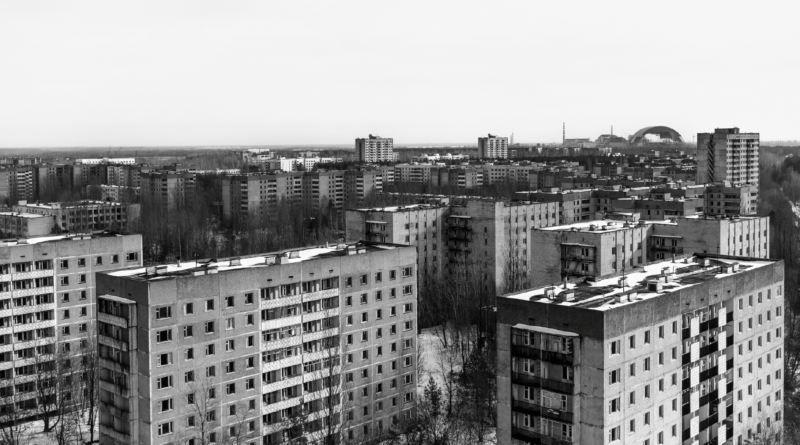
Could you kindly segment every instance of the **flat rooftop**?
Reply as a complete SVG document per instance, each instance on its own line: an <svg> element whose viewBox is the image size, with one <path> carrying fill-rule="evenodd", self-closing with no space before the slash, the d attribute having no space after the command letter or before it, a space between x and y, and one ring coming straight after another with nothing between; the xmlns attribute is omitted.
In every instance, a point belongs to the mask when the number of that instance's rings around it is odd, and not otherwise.
<svg viewBox="0 0 800 445"><path fill-rule="evenodd" d="M0 212L0 216L12 216L16 217L29 219L42 218L52 218L52 216L31 213L21 212L15 212Z"/></svg>
<svg viewBox="0 0 800 445"><path fill-rule="evenodd" d="M628 222L617 220L604 219L600 220L584 221L556 226L538 228L535 230L548 231L572 231L598 233L609 232L619 230L626 230L637 226L654 224L677 225L678 223L667 220L640 220L636 222ZM622 215L626 215L626 213L620 212L615 212L615 214Z"/></svg>
<svg viewBox="0 0 800 445"><path fill-rule="evenodd" d="M63 202L41 203L19 203L14 205L22 207L45 209L62 209L76 207L80 207L102 205L121 206L121 203L112 201L105 201L83 200L85 201Z"/></svg>
<svg viewBox="0 0 800 445"><path fill-rule="evenodd" d="M102 238L119 237L125 235L111 231L100 231L102 232L97 232L81 234L64 234L38 237L22 238L0 239L0 247L6 247L22 245L40 244L48 242L71 241L85 240L95 238Z"/></svg>
<svg viewBox="0 0 800 445"><path fill-rule="evenodd" d="M286 250L243 257L237 257L191 261L185 261L155 266L139 267L108 272L109 276L124 277L144 281L151 281L184 276L203 275L209 270L214 270L218 273L229 271L252 268L278 266L284 264L298 263L320 259L360 254L397 249L410 246L395 244L359 241L355 243L310 247Z"/></svg>
<svg viewBox="0 0 800 445"><path fill-rule="evenodd" d="M563 283L504 295L500 297L548 304L553 304L602 311L634 303L716 279L773 264L774 260L761 260L749 258L702 256L698 255L673 262L669 260L648 264L625 275L626 283L624 287L620 285L621 275L596 281L585 281L577 283L568 283L565 290ZM661 279L662 291L649 290L648 282ZM567 302L565 297L571 293L575 295ZM739 270L733 271L734 267L728 267L727 271L720 266L734 266ZM697 262L704 259L708 262L707 266ZM551 289L553 293L552 298L545 296ZM667 276L666 283L662 275L663 271Z"/></svg>
<svg viewBox="0 0 800 445"><path fill-rule="evenodd" d="M392 206L382 207L366 208L356 209L347 209L350 210L354 210L362 212L377 212L392 213L408 211L430 209L445 207L443 205L431 204L427 204L423 203L421 204L413 204Z"/></svg>

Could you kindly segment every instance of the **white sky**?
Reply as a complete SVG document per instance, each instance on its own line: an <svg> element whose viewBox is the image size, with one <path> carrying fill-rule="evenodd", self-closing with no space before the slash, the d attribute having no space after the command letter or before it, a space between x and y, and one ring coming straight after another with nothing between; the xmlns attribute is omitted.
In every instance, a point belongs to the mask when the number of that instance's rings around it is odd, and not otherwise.
<svg viewBox="0 0 800 445"><path fill-rule="evenodd" d="M473 144L483 133L514 134L517 142L561 141L561 121L567 122L567 137L596 137L614 125L615 134L626 135L648 125L670 125L691 141L694 133L729 126L762 133L762 140L800 139L800 33L796 32L800 2L688 2L598 1L401 1L229 1L36 1L8 0L0 2L0 147L282 144L349 144L371 132L395 139L395 144L460 142Z"/></svg>

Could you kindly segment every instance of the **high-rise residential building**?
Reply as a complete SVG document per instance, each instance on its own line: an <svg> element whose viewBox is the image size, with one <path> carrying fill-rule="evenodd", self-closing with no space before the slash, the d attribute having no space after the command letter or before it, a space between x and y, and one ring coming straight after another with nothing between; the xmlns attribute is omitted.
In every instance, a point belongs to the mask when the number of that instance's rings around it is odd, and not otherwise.
<svg viewBox="0 0 800 445"><path fill-rule="evenodd" d="M0 391L3 397L0 405L4 405L10 401L18 406L0 406L0 411L21 410L20 419L36 415L37 399L43 394L36 389L36 372L47 372L55 359L55 348L69 354L79 354L88 335L92 335L95 321L95 273L142 265L142 239L140 235L121 235L110 233L96 233L77 236L52 236L0 241L0 340Z"/></svg>
<svg viewBox="0 0 800 445"><path fill-rule="evenodd" d="M138 204L123 204L119 202L86 200L72 202L32 203L21 201L11 207L16 212L49 216L53 218L53 226L60 232L81 233L102 230L111 230L124 232L128 230L129 213L132 206L137 208L134 213L138 214Z"/></svg>
<svg viewBox="0 0 800 445"><path fill-rule="evenodd" d="M396 160L393 150L393 138L381 138L380 136L370 134L368 138L356 138L355 143L356 157L359 162L390 162Z"/></svg>
<svg viewBox="0 0 800 445"><path fill-rule="evenodd" d="M174 209L185 204L191 200L194 196L196 176L194 172L166 171L151 171L140 173L140 193L142 200L159 204L166 209Z"/></svg>
<svg viewBox="0 0 800 445"><path fill-rule="evenodd" d="M753 215L757 214L758 199L758 185L743 185L736 187L724 184L718 184L710 185L706 188L705 197L705 215L710 216L721 216L726 217L744 215Z"/></svg>
<svg viewBox="0 0 800 445"><path fill-rule="evenodd" d="M478 157L481 159L508 159L508 137L499 137L488 133L487 137L478 137Z"/></svg>
<svg viewBox="0 0 800 445"><path fill-rule="evenodd" d="M244 175L227 175L222 178L223 219L228 220L246 221L248 217L262 218L268 215L270 210L282 202L309 206L314 209L323 209L328 207L341 208L348 202L361 206L370 194L382 191L382 173L378 170L352 171L336 171L252 173Z"/></svg>
<svg viewBox="0 0 800 445"><path fill-rule="evenodd" d="M100 444L166 443L222 443L232 438L242 438L241 443L275 444L301 439L320 444L329 436L338 443L358 443L371 439L379 440L391 427L416 420L416 253L412 247L362 242L349 245L327 246L217 261L191 262L98 274L98 330L100 349Z"/></svg>
<svg viewBox="0 0 800 445"><path fill-rule="evenodd" d="M449 209L446 205L428 204L414 204L368 209L348 209L345 216L346 238L347 242L363 240L386 243L410 245L415 247L418 255L417 259L418 273L421 283L427 278L435 278L442 270L443 260L446 256L444 229Z"/></svg>
<svg viewBox="0 0 800 445"><path fill-rule="evenodd" d="M34 199L36 192L36 184L35 180L34 167L27 165L14 165L12 166L3 166L0 170L0 199L10 198L13 201L21 199Z"/></svg>
<svg viewBox="0 0 800 445"><path fill-rule="evenodd" d="M783 422L784 304L784 268L782 262L712 255L701 255L678 262L666 261L647 265L638 272L626 276L529 289L497 298L497 444L737 444L758 438L756 443L780 443Z"/></svg>
<svg viewBox="0 0 800 445"><path fill-rule="evenodd" d="M7 238L20 237L25 238L46 236L54 233L55 229L55 217L30 213L23 213L15 211L9 212L0 212L0 237Z"/></svg>
<svg viewBox="0 0 800 445"><path fill-rule="evenodd" d="M530 267L533 285L541 286L560 282L565 279L574 280L638 273L645 264L675 257L679 258L694 254L716 254L760 258L769 258L769 217L710 218L692 217L647 221L624 221L598 220L541 228L531 233L531 243L536 249L536 256Z"/></svg>
<svg viewBox="0 0 800 445"><path fill-rule="evenodd" d="M759 133L740 133L739 128L717 128L714 133L698 133L697 140L697 175L696 182L700 184L721 183L727 181L731 186L752 185L758 186L759 180Z"/></svg>

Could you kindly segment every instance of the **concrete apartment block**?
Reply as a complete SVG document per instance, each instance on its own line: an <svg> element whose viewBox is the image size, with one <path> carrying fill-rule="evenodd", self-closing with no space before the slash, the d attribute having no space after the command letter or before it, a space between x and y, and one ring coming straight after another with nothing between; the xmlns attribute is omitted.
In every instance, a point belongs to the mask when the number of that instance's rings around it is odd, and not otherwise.
<svg viewBox="0 0 800 445"><path fill-rule="evenodd" d="M380 136L370 134L368 138L357 138L355 141L355 149L358 162L368 163L376 162L395 161L393 150L393 138L381 138Z"/></svg>
<svg viewBox="0 0 800 445"><path fill-rule="evenodd" d="M442 270L442 264L447 252L444 234L449 209L446 205L432 204L418 204L368 209L348 209L345 216L346 234L346 241L353 242L361 240L410 245L415 247L418 255L417 263L421 281L428 277L437 277Z"/></svg>
<svg viewBox="0 0 800 445"><path fill-rule="evenodd" d="M740 443L756 434L778 435L782 424L783 312L783 262L715 255L699 255L676 262L666 261L650 264L631 275L537 288L498 297L497 353L498 385L498 444L731 444Z"/></svg>
<svg viewBox="0 0 800 445"><path fill-rule="evenodd" d="M757 213L758 199L758 185L744 185L737 187L724 184L716 184L707 186L705 197L705 207L704 211L705 215L712 216L722 215L723 216L755 215Z"/></svg>
<svg viewBox="0 0 800 445"><path fill-rule="evenodd" d="M347 441L379 438L391 425L413 420L416 415L416 253L412 247L364 242L349 245L325 246L239 258L185 263L133 269L98 275L100 364L100 444L152 443L158 445L193 439L199 444L200 419L196 408L202 395L204 412L212 411L209 431L219 443L244 428L247 443L273 444L301 438L317 442L330 434Z"/></svg>
<svg viewBox="0 0 800 445"><path fill-rule="evenodd" d="M140 172L140 193L142 198L151 200L154 202L160 202L165 209L173 209L187 202L192 198L194 194L196 178L194 172L174 171L152 171L152 172Z"/></svg>
<svg viewBox="0 0 800 445"><path fill-rule="evenodd" d="M53 218L53 222L59 231L75 233L88 232L103 230L113 230L123 232L127 231L130 207L138 205L106 201L82 200L73 202L31 203L22 200L12 206L14 212L28 213L49 216Z"/></svg>
<svg viewBox="0 0 800 445"><path fill-rule="evenodd" d="M478 137L478 157L481 159L508 159L508 137L499 137L488 133L487 137Z"/></svg>
<svg viewBox="0 0 800 445"><path fill-rule="evenodd" d="M656 261L700 253L769 258L769 219L765 217L709 218L696 216L665 220L639 221L598 220L543 228L531 231L531 242L536 248L536 255L531 264L531 274L534 286L541 286L582 277L603 277L636 272L642 265Z"/></svg>
<svg viewBox="0 0 800 445"><path fill-rule="evenodd" d="M712 133L697 133L697 184L721 183L727 181L734 186L739 186L748 184L757 186L759 182L759 151L760 137L758 133L740 133L739 128L718 128Z"/></svg>
<svg viewBox="0 0 800 445"><path fill-rule="evenodd" d="M79 343L82 337L89 334L95 319L95 273L141 265L142 240L140 235L121 235L110 233L97 233L77 236L54 236L0 241L0 358L0 390L6 398L14 394L16 401L23 403L16 409L33 409L36 405L36 393L29 383L35 379L34 355L45 354L49 345L71 351L80 351Z"/></svg>
<svg viewBox="0 0 800 445"><path fill-rule="evenodd" d="M8 237L21 237L26 238L44 236L54 233L55 219L51 216L29 213L13 212L0 212L0 233Z"/></svg>

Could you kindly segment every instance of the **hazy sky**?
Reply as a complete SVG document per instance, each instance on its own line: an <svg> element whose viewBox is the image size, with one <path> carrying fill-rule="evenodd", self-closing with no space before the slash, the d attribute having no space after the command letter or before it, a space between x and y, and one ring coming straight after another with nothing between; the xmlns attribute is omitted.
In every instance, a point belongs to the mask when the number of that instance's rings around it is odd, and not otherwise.
<svg viewBox="0 0 800 445"><path fill-rule="evenodd" d="M566 120L568 137L596 137L614 125L615 134L626 135L648 125L670 125L691 141L694 133L728 125L761 133L763 140L800 139L800 35L797 31L798 2L674 1L670 2L546 1L318 1L37 1L7 0L0 2L0 147L283 144L345 144L371 133L394 138L397 145L426 142L472 142L485 133L514 134L517 142L561 141L561 123Z"/></svg>

